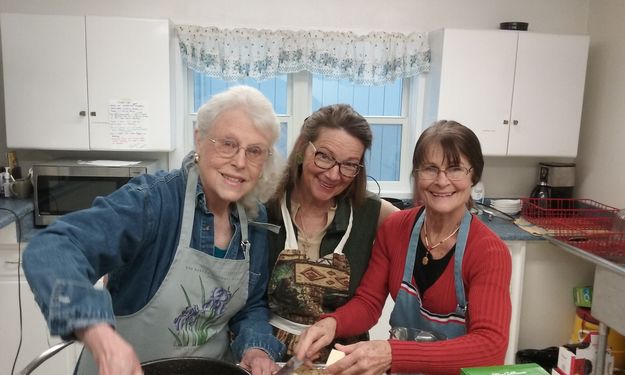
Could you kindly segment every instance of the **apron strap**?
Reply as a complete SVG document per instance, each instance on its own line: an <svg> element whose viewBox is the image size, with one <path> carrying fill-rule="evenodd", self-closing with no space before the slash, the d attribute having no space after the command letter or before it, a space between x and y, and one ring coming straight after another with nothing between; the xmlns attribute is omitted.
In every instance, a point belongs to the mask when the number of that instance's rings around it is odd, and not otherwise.
<svg viewBox="0 0 625 375"><path fill-rule="evenodd" d="M239 222L241 229L241 246L244 252L244 256L247 260L251 244L250 246L248 231L248 224L247 215L243 206L238 202L236 204L239 217Z"/></svg>
<svg viewBox="0 0 625 375"><path fill-rule="evenodd" d="M284 248L287 249L298 250L297 238L296 237L291 217L287 208L286 202L287 198L286 191L281 200L281 209L282 217L285 227L286 234L286 238ZM339 254L343 254L343 250L351 232L353 221L353 207L350 201L350 215L346 231L335 249L332 253Z"/></svg>
<svg viewBox="0 0 625 375"><path fill-rule="evenodd" d="M466 300L465 291L462 279L462 264L466 246L472 216L468 210L466 210L462 220L460 229L457 237L454 269L455 287L456 297L458 302L457 311L462 313L466 312L467 305Z"/></svg>
<svg viewBox="0 0 625 375"><path fill-rule="evenodd" d="M335 254L343 254L343 250L351 232L353 221L353 207L350 200L350 215L347 228L345 233L337 246L334 251Z"/></svg>
<svg viewBox="0 0 625 375"><path fill-rule="evenodd" d="M198 179L198 169L197 164L193 163L189 169L188 172L183 210L183 221L187 218L190 222L189 228L193 223L194 212L196 207L196 195ZM185 246L190 246L192 231L183 225L181 230L179 242Z"/></svg>
<svg viewBox="0 0 625 375"><path fill-rule="evenodd" d="M298 250L297 237L296 239L295 233L290 214L289 214L286 203L286 191L281 200L281 212L283 221L285 228L286 234L286 238L284 248L287 249Z"/></svg>
<svg viewBox="0 0 625 375"><path fill-rule="evenodd" d="M420 232L425 216L425 208L418 218L413 228L410 239L409 246L406 258L406 266L405 264L402 280L404 283L411 284L413 275L413 270L415 262L416 256L416 249L418 245L419 241Z"/></svg>

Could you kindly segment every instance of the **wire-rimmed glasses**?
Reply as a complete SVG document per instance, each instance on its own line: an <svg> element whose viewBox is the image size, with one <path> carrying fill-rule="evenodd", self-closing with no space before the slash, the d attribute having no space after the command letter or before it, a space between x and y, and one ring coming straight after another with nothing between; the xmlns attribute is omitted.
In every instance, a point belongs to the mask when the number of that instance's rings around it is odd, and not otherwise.
<svg viewBox="0 0 625 375"><path fill-rule="evenodd" d="M261 164L272 154L271 151L266 149L259 145L252 145L245 147L240 146L236 140L226 138L222 139L213 139L207 137L215 146L217 153L224 157L230 158L235 156L239 151L240 149L244 149L247 160L252 163L257 164Z"/></svg>
<svg viewBox="0 0 625 375"><path fill-rule="evenodd" d="M415 170L417 173L420 179L427 180L432 180L436 179L441 172L445 174L447 178L452 181L457 181L462 180L470 173L473 168L468 168L461 166L451 166L445 169L442 169L435 166L427 166Z"/></svg>
<svg viewBox="0 0 625 375"><path fill-rule="evenodd" d="M339 165L339 171L343 176L351 178L356 176L359 172L363 165L352 161L347 161L339 162L331 155L322 151L317 150L313 143L309 141L309 144L313 147L314 153L314 164L319 168L327 170L332 168L336 165Z"/></svg>

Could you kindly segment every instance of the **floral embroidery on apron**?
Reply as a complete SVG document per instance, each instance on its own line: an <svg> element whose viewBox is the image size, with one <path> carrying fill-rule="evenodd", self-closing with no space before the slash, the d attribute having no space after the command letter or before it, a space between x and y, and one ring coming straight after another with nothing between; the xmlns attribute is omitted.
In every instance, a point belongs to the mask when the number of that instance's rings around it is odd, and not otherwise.
<svg viewBox="0 0 625 375"><path fill-rule="evenodd" d="M168 328L176 340L175 345L181 347L203 345L210 339L208 328L216 322L225 312L227 306L233 296L237 291L232 292L228 289L216 286L211 293L210 298L206 299L204 285L200 276L199 281L202 292L202 299L199 304L192 304L192 303L183 285L181 287L187 302L187 306L174 320L175 329Z"/></svg>

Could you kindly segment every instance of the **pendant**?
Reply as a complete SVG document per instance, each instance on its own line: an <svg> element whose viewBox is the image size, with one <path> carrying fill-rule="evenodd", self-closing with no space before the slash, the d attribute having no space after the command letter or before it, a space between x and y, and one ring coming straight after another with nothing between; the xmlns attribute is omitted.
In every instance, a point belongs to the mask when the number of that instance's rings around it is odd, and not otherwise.
<svg viewBox="0 0 625 375"><path fill-rule="evenodd" d="M429 261L429 258L427 257L427 253L422 259L422 263L423 265L427 265Z"/></svg>

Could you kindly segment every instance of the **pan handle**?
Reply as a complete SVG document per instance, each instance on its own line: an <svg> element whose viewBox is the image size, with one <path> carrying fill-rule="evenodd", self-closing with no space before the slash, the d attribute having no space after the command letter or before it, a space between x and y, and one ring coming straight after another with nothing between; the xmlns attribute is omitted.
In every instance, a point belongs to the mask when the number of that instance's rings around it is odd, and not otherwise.
<svg viewBox="0 0 625 375"><path fill-rule="evenodd" d="M72 341L64 341L54 345L43 352L36 358L31 361L24 369L19 372L19 375L28 375L39 366L48 359L66 347L74 343L73 339Z"/></svg>

